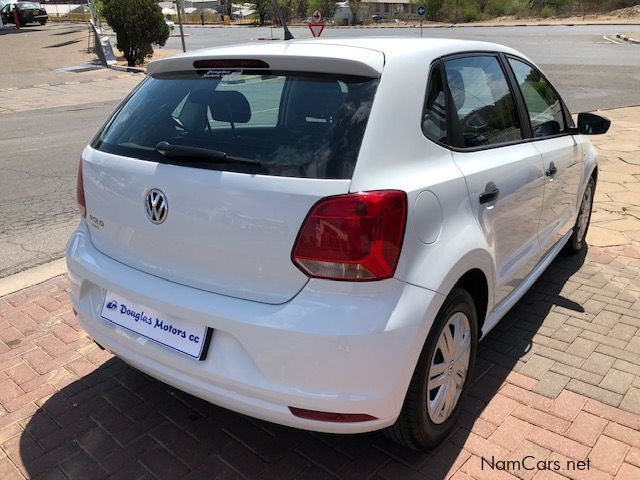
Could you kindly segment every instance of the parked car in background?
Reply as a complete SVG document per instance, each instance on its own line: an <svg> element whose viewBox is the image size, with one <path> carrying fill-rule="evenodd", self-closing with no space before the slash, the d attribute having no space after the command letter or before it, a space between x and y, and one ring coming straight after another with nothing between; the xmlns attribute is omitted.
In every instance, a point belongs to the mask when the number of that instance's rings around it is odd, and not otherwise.
<svg viewBox="0 0 640 480"><path fill-rule="evenodd" d="M140 370L171 385L231 410L285 425L322 432L353 433L384 429L391 439L420 450L438 444L453 427L472 376L478 343L526 292L561 250L583 251L598 174L597 153L585 135L607 132L609 121L594 114L579 114L577 127L557 91L531 60L511 48L489 43L441 39L333 39L279 42L209 49L150 63L146 79L118 108L81 156L77 186L82 221L65 249L73 304L80 323L97 343Z"/></svg>
<svg viewBox="0 0 640 480"><path fill-rule="evenodd" d="M33 2L24 2L21 1L13 3L8 3L0 8L3 24L14 23L13 11L16 10L18 19L19 26L25 26L30 23L38 23L41 25L45 25L48 20L48 15L46 11L39 3Z"/></svg>

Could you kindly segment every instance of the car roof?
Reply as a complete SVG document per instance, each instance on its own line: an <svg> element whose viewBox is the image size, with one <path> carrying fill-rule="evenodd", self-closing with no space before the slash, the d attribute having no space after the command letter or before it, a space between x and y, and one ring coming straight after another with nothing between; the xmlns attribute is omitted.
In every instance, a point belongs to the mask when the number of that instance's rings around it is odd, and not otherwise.
<svg viewBox="0 0 640 480"><path fill-rule="evenodd" d="M266 61L272 69L329 72L368 76L380 76L386 62L396 57L416 56L431 59L460 52L497 51L524 56L518 52L508 47L493 43L454 39L432 38L361 37L357 38L344 38L306 39L283 41L268 41L203 49L176 56L155 61L149 64L147 71L151 74L171 71L192 70L194 60L227 58L258 59Z"/></svg>

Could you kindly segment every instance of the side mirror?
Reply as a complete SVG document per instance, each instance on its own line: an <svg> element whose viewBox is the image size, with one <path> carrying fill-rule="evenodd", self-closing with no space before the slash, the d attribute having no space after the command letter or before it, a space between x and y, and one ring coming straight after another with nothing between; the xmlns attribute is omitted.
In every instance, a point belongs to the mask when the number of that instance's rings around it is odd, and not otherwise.
<svg viewBox="0 0 640 480"><path fill-rule="evenodd" d="M609 119L592 113L580 113L578 116L578 133L587 135L602 134L607 132L611 123Z"/></svg>

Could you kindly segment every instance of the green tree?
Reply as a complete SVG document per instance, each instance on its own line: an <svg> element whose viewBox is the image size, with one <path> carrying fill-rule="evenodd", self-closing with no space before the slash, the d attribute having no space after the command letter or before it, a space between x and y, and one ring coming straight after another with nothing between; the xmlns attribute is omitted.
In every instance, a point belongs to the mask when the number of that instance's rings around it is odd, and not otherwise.
<svg viewBox="0 0 640 480"><path fill-rule="evenodd" d="M259 18L259 25L264 26L266 14L272 9L272 0L253 0L252 4Z"/></svg>
<svg viewBox="0 0 640 480"><path fill-rule="evenodd" d="M116 47L122 51L130 67L144 63L145 58L153 54L152 44L164 46L169 36L169 28L165 22L161 9L155 0L103 0L103 7L102 12L107 22L117 35Z"/></svg>
<svg viewBox="0 0 640 480"><path fill-rule="evenodd" d="M328 19L333 17L336 7L336 0L309 0L307 4L307 14L311 15L315 10L319 10L322 14L323 18Z"/></svg>

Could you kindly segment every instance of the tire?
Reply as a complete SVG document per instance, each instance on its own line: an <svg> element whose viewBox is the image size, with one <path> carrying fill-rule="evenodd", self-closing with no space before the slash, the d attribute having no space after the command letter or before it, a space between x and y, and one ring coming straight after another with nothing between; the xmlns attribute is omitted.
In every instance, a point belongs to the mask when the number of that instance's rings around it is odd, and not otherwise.
<svg viewBox="0 0 640 480"><path fill-rule="evenodd" d="M455 424L473 372L478 340L478 326L476 310L472 297L465 289L454 288L445 301L436 318L424 346L418 361L400 414L395 424L384 430L384 434L395 442L414 450L424 450L434 447L444 439ZM454 345L463 346L463 350L468 352L466 372L462 375L456 375L464 362L463 355L458 355L460 365L447 359L449 355L444 352L446 344L445 327L449 329L450 337ZM439 366L446 369L440 373L434 373L434 368ZM456 332L461 334L463 342L457 342ZM438 400L443 396L444 400L441 409ZM442 385L436 385L439 381L443 381ZM446 396L449 391L453 397ZM462 379L456 383L455 378ZM429 384L430 378L433 383Z"/></svg>
<svg viewBox="0 0 640 480"><path fill-rule="evenodd" d="M573 232L569 240L566 245L566 251L572 254L576 254L582 251L586 245L586 237L590 221L593 203L593 199L595 191L595 181L593 177L591 177L588 182L582 199L575 224L573 228Z"/></svg>
<svg viewBox="0 0 640 480"><path fill-rule="evenodd" d="M39 20L40 25L43 26L46 24L46 21L41 20L40 22Z"/></svg>

